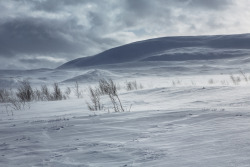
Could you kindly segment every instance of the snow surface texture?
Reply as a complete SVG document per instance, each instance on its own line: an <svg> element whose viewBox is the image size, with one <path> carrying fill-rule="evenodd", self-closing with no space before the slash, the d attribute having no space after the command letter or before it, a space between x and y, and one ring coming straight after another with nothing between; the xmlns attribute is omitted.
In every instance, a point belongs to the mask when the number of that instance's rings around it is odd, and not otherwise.
<svg viewBox="0 0 250 167"><path fill-rule="evenodd" d="M6 87L10 82L14 88L20 79L28 78L34 87L44 83L51 84L58 81L62 87L73 87L75 81L79 81L80 87L84 91L83 98L78 99L72 94L69 100L49 102L30 102L30 109L15 111L13 116L6 112L4 105L0 103L0 166L7 167L18 166L22 167L33 166L69 167L84 166L88 167L115 166L148 166L199 167L203 166L210 167L218 166L223 167L247 167L250 163L250 114L249 110L250 104L250 72L248 46L244 43L237 41L238 38L248 41L250 35L239 35L235 36L183 37L178 50L178 45L174 42L173 47L167 54L181 53L183 55L188 55L189 59L181 61L138 61L119 64L105 65L84 67L79 70L66 68L54 69L45 69L22 71L0 71L1 87ZM104 96L102 100L105 105L106 109L94 112L88 111L85 101L89 99L86 88L90 85L95 85L99 78L114 78L120 86L118 93L126 111L118 113L112 112L111 105L108 98ZM215 57L205 60L191 56L197 57L198 53L202 51L202 55L219 54L219 50L225 50L222 52L230 54L227 58L219 59ZM124 88L125 82L135 80L143 85L143 89L128 91ZM169 41L177 38L162 38L150 40L150 45L155 41ZM190 42L191 48L183 48L185 41L196 41ZM135 48L143 42L126 45ZM135 59L149 58L139 54ZM205 44L219 49L204 48ZM124 49L122 55L130 52ZM237 82L233 82L232 77L237 78ZM224 43L210 42L218 40ZM146 55L149 50L146 46L145 52ZM233 55L239 55L245 53L239 57Z"/></svg>

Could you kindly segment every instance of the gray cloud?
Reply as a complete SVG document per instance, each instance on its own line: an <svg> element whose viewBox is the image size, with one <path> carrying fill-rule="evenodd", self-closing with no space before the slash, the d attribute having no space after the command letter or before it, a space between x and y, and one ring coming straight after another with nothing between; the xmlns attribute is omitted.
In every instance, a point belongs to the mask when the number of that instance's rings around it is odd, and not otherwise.
<svg viewBox="0 0 250 167"><path fill-rule="evenodd" d="M1 26L0 34L1 38L0 39L0 43L6 45L0 45L0 54L2 55L9 54L5 56L17 54L34 54L38 53L42 54L59 53L69 53L80 52L81 45L76 41L73 40L74 36L79 35L75 32L81 28L77 25L75 20L67 20L61 21L44 19L28 18L22 19L17 19L5 22ZM1 52L6 48L8 48L8 51ZM71 28L70 32L66 30L70 27Z"/></svg>
<svg viewBox="0 0 250 167"><path fill-rule="evenodd" d="M228 6L233 5L233 0L190 0L188 4L189 6L194 8L199 7L205 9L217 10L226 9Z"/></svg>
<svg viewBox="0 0 250 167"><path fill-rule="evenodd" d="M157 0L152 1L144 0L74 0L15 0L11 1L0 1L0 68L11 68L15 61L15 68L29 68L28 64L34 64L38 67L55 67L62 62L51 59L68 61L78 57L89 56L119 45L143 39L163 36L217 34L222 33L243 33L249 31L244 27L249 27L250 22L238 17L235 13L241 14L246 17L249 16L249 1L245 0L234 1L230 0ZM6 62L12 62L12 65L6 65ZM240 24L240 27L235 26Z"/></svg>

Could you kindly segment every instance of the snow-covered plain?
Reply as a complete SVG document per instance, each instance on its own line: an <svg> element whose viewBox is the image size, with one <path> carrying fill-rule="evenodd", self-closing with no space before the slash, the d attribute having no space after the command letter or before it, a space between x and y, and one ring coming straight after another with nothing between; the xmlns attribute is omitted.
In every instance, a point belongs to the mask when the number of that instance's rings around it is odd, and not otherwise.
<svg viewBox="0 0 250 167"><path fill-rule="evenodd" d="M169 166L178 167L182 166L193 167L209 166L241 167L250 165L250 81L249 50L244 42L239 46L239 42L233 47L235 38L243 38L247 43L250 36L246 34L237 36L227 36L201 37L199 44L195 43L184 48L183 43L178 47L175 40L174 48L166 48L164 54L171 57L178 52L180 57L186 57L181 60L158 59L159 54L155 52L148 56L139 56L128 61L108 64L104 63L100 65L100 61L92 66L84 66L80 69L74 69L71 62L70 67L54 69L45 69L21 71L7 70L0 70L0 79L1 87L15 87L20 79L28 78L34 87L44 83L48 84L59 82L62 87L68 86L73 87L74 81L78 81L83 92L83 98L77 99L72 93L70 99L61 101L39 102L30 102L30 108L19 111L14 111L13 115L6 112L4 105L0 103L0 166L6 167L49 166L53 167L84 166L88 167L111 166ZM106 108L102 111L93 112L88 110L86 103L88 101L87 86L96 84L100 78L111 78L120 85L119 96L126 110L125 112L113 112L108 98L104 96L102 100ZM215 45L210 42L210 47L202 45L207 38L218 39L230 44L226 49L214 49ZM134 80L143 85L142 89L128 91L124 88L124 82ZM217 54L216 58L198 58L199 53L207 56ZM143 46L143 42L130 44L129 47L138 45ZM183 42L188 39L194 39L194 37L186 37L182 39L177 38ZM229 56L217 58L222 52ZM238 79L237 83L233 82L231 75ZM113 52L119 55L118 51L110 50ZM163 50L161 50L160 58L163 54ZM196 37L196 43L200 38ZM127 49L121 49L124 53ZM106 59L109 54L105 53Z"/></svg>

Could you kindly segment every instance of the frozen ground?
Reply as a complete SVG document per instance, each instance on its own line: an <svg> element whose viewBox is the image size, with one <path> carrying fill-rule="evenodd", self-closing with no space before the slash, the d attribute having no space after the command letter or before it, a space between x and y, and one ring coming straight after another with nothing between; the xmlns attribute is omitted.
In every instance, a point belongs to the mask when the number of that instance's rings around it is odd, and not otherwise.
<svg viewBox="0 0 250 167"><path fill-rule="evenodd" d="M14 112L13 116L7 114L2 106L0 122L0 166L59 166L179 166L248 166L250 162L250 115L249 111L250 103L249 97L250 87L249 83L243 80L238 85L234 85L230 79L229 75L222 75L193 76L189 75L174 77L153 76L149 77L143 76L135 78L144 85L144 89L127 92L121 89L120 97L125 107L132 105L131 112L116 113L104 111L90 112L85 105L86 96L82 99L77 99L73 97L69 100L50 102L32 102L29 109ZM212 77L214 83L209 82Z"/></svg>
<svg viewBox="0 0 250 167"><path fill-rule="evenodd" d="M174 61L169 62L147 61L89 67L78 70L74 69L45 69L22 71L0 71L0 79L1 87L16 86L17 81L23 78L28 78L34 86L44 83L49 84L57 81L64 87L73 85L76 80L80 82L80 86L84 92L84 98L78 99L71 94L71 99L67 100L50 102L31 102L29 109L7 113L3 104L0 104L0 166L7 167L47 166L56 167L84 166L88 167L115 166L164 166L178 167L182 166L191 167L212 167L216 166L225 167L247 167L250 163L250 77L250 70L247 55L240 57L227 57L226 59L212 60ZM113 78L122 87L124 82L136 80L143 85L143 89L128 91L122 88L119 93L122 102L127 111L132 106L130 111L115 113L107 110L92 112L88 110L85 102L88 98L85 87L95 84L102 77ZM106 97L103 97L103 101L107 107L111 105ZM235 84L230 77L232 75L236 78L240 78ZM239 71L244 71L245 78Z"/></svg>

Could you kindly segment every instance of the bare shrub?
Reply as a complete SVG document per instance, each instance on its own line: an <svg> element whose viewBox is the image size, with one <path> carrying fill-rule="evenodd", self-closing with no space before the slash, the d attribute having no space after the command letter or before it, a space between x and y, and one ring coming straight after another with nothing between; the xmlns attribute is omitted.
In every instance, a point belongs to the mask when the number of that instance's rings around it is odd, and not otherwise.
<svg viewBox="0 0 250 167"><path fill-rule="evenodd" d="M125 85L125 87L127 91L135 90L142 89L143 88L142 84L138 84L136 80L134 81L129 81L127 82L126 80Z"/></svg>
<svg viewBox="0 0 250 167"><path fill-rule="evenodd" d="M42 91L38 90L40 89L35 89L34 92L34 100L39 101L43 101L44 100L43 97Z"/></svg>
<svg viewBox="0 0 250 167"><path fill-rule="evenodd" d="M48 87L46 86L48 85L41 85L41 91L39 93L37 92L40 97L41 101L51 101L64 100L70 97L67 96L71 93L66 91L65 95L61 90L61 88L60 88L58 83L54 83L53 86L53 91L50 91Z"/></svg>
<svg viewBox="0 0 250 167"><path fill-rule="evenodd" d="M99 91L100 95L108 95L109 94L109 90L108 85L107 86L105 81L104 83L104 79L100 80L99 81Z"/></svg>
<svg viewBox="0 0 250 167"><path fill-rule="evenodd" d="M14 92L12 89L6 90L8 89L1 89L0 92L0 101L5 108L5 112L9 115L10 112L13 117L13 111L20 110L27 108L30 108L30 105L25 98L19 98L23 96L18 97L17 94L21 92L19 88L18 92ZM22 90L24 90L23 88ZM23 93L22 95L24 95Z"/></svg>
<svg viewBox="0 0 250 167"><path fill-rule="evenodd" d="M4 103L9 101L9 99L13 96L13 92L11 88L10 90L4 89L0 89L0 103Z"/></svg>
<svg viewBox="0 0 250 167"><path fill-rule="evenodd" d="M87 102L88 109L91 111L95 111L104 109L103 108L103 105L102 107L100 100L100 96L98 88L97 89L93 89L90 85L89 89L90 97L90 102L91 103Z"/></svg>
<svg viewBox="0 0 250 167"><path fill-rule="evenodd" d="M113 81L112 79L107 79L109 80L105 79L101 79L100 81L99 79L99 88L102 95L107 95L111 94L115 96L116 94L117 96L117 87Z"/></svg>
<svg viewBox="0 0 250 167"><path fill-rule="evenodd" d="M12 112L12 116L13 115L13 111L27 109L31 108L30 107L30 103L26 101L23 101L16 97L12 97L12 99L11 97L7 103L5 103L6 111L7 113L8 111Z"/></svg>
<svg viewBox="0 0 250 167"><path fill-rule="evenodd" d="M21 101L29 102L33 100L38 101L51 101L67 99L67 94L64 94L61 90L58 83L54 83L53 85L53 89L54 90L50 91L46 84L42 85L41 86L40 90L38 89L32 89L32 88L29 83L29 82L24 81L26 82L22 82L21 86L19 87L17 92L16 95L20 100Z"/></svg>
<svg viewBox="0 0 250 167"><path fill-rule="evenodd" d="M13 111L11 107L11 104L9 103L4 103L3 106L5 107L5 111L9 117L10 116L10 112L12 116L14 115Z"/></svg>
<svg viewBox="0 0 250 167"><path fill-rule="evenodd" d="M233 76L233 73L232 75L231 73L230 78L235 85L237 85L238 84L237 79L237 78Z"/></svg>
<svg viewBox="0 0 250 167"><path fill-rule="evenodd" d="M4 102L6 97L5 94L5 89L0 89L0 102Z"/></svg>
<svg viewBox="0 0 250 167"><path fill-rule="evenodd" d="M66 97L69 98L70 93L71 95L71 91L70 87L67 87L65 91L66 92L64 92Z"/></svg>
<svg viewBox="0 0 250 167"><path fill-rule="evenodd" d="M58 84L59 83L54 83L53 86L53 90L51 93L49 90L47 86L48 85L41 85L41 89L36 89L38 88L33 89L30 84L28 80L22 80L24 81L20 81L20 84L16 91L12 91L12 89L8 90L4 89L0 89L0 103L4 103L3 106L5 106L5 110L7 113L11 112L13 116L13 111L25 109L30 108L30 102L33 101L44 101L61 100L66 99L70 92L67 88L67 90L65 94L62 92Z"/></svg>
<svg viewBox="0 0 250 167"><path fill-rule="evenodd" d="M126 82L126 88L128 91L133 90L137 90L138 89L137 82L135 81L129 81L131 82Z"/></svg>
<svg viewBox="0 0 250 167"><path fill-rule="evenodd" d="M242 75L246 82L248 82L248 79L246 75L243 71L240 71L241 75Z"/></svg>
<svg viewBox="0 0 250 167"><path fill-rule="evenodd" d="M26 101L25 103L25 101L21 101L18 99L13 98L9 100L9 103L12 105L8 106L14 110L20 110L24 108L25 106Z"/></svg>
<svg viewBox="0 0 250 167"><path fill-rule="evenodd" d="M176 82L174 81L172 81L172 86L176 86Z"/></svg>
<svg viewBox="0 0 250 167"><path fill-rule="evenodd" d="M241 78L238 76L237 75L236 79L238 83L241 82Z"/></svg>
<svg viewBox="0 0 250 167"><path fill-rule="evenodd" d="M34 93L29 81L27 80L22 80L24 81L20 81L20 84L17 90L16 95L19 99L21 101L29 102L33 100L34 94Z"/></svg>
<svg viewBox="0 0 250 167"><path fill-rule="evenodd" d="M53 94L53 100L62 100L63 99L63 95L61 90L58 84L59 83L54 83L53 86L54 91Z"/></svg>
<svg viewBox="0 0 250 167"><path fill-rule="evenodd" d="M132 84L132 82L126 82L126 90L129 91L135 89Z"/></svg>
<svg viewBox="0 0 250 167"><path fill-rule="evenodd" d="M78 81L75 81L74 90L74 92L76 96L78 99L82 97L82 91L80 89Z"/></svg>
<svg viewBox="0 0 250 167"><path fill-rule="evenodd" d="M53 97L50 92L47 86L48 85L41 85L42 100L44 100L49 101L53 99Z"/></svg>
<svg viewBox="0 0 250 167"><path fill-rule="evenodd" d="M221 83L223 85L229 85L228 81L224 80L222 80Z"/></svg>
<svg viewBox="0 0 250 167"><path fill-rule="evenodd" d="M113 81L112 79L101 79L100 81L99 79L99 84L97 88L93 89L92 87L89 87L90 99L91 103L87 103L89 110L92 111L102 110L105 107L101 104L100 100L100 96L103 95L108 95L109 98L113 106L113 108L115 112L119 112L124 111L122 104L117 92L117 86ZM109 109L108 110L109 112Z"/></svg>
<svg viewBox="0 0 250 167"><path fill-rule="evenodd" d="M107 79L109 80L104 79L100 79L102 80L99 80L99 87L100 93L104 95L108 95L113 105L114 111L117 112L123 111L124 113L124 109L117 92L117 87L115 83L114 83L112 79Z"/></svg>

